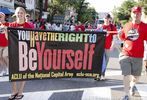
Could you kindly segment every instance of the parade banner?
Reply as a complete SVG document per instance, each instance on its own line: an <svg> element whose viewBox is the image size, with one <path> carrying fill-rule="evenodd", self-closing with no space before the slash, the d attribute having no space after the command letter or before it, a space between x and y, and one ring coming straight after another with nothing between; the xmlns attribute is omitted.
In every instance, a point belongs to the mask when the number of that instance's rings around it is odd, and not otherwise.
<svg viewBox="0 0 147 100"><path fill-rule="evenodd" d="M101 73L104 49L105 36L106 32L74 32L50 31L34 30L28 29L12 28L8 28L9 51L9 80L11 81L28 80L38 79L55 78L83 78L92 77L90 78L97 77Z"/></svg>

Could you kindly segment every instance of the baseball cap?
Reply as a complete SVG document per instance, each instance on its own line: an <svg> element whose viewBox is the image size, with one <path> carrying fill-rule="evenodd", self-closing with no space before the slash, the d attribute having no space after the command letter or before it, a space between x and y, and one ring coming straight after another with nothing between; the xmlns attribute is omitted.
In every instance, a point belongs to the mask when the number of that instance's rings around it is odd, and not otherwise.
<svg viewBox="0 0 147 100"><path fill-rule="evenodd" d="M2 12L0 12L0 15L4 16L6 15Z"/></svg>
<svg viewBox="0 0 147 100"><path fill-rule="evenodd" d="M142 8L138 6L133 7L131 10L133 13L141 13Z"/></svg>

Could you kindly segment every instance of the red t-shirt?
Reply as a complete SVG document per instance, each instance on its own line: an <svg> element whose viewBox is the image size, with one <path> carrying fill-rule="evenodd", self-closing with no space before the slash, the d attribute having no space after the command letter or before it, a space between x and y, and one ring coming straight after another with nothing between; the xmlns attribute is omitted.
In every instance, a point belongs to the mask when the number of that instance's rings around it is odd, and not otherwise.
<svg viewBox="0 0 147 100"><path fill-rule="evenodd" d="M6 38L5 33L0 33L0 47L4 47L8 46L8 40ZM7 22L0 24L1 27L1 25L8 26L9 26L9 23Z"/></svg>
<svg viewBox="0 0 147 100"><path fill-rule="evenodd" d="M78 31L76 32L81 31L85 31L85 29L84 25L78 25L76 26L75 27L75 31Z"/></svg>
<svg viewBox="0 0 147 100"><path fill-rule="evenodd" d="M22 24L18 24L17 22L13 22L9 24L9 27L13 27L22 28L32 28L32 26L28 23L26 22Z"/></svg>
<svg viewBox="0 0 147 100"><path fill-rule="evenodd" d="M30 24L31 28L34 29L35 28L33 23L32 22L28 22L26 23Z"/></svg>
<svg viewBox="0 0 147 100"><path fill-rule="evenodd" d="M44 30L45 30L45 25L42 25L42 27L41 25L39 29Z"/></svg>
<svg viewBox="0 0 147 100"><path fill-rule="evenodd" d="M110 49L111 45L112 45L113 35L116 35L118 33L108 33L106 34L105 45L105 49ZM110 25L103 25L103 29L109 31L116 31L116 27L112 24L108 24Z"/></svg>
<svg viewBox="0 0 147 100"><path fill-rule="evenodd" d="M144 42L142 41L147 40L147 24L146 24L142 22L139 24L134 24L131 22L130 22L126 24L123 29L121 34L120 35L121 40L125 41L124 42L124 45L122 51L123 54L127 56L135 57L139 58L143 58L144 48Z"/></svg>
<svg viewBox="0 0 147 100"><path fill-rule="evenodd" d="M10 23L9 27L13 27L22 28L32 28L30 24L27 22L26 22L22 24L18 24L17 22L14 22Z"/></svg>

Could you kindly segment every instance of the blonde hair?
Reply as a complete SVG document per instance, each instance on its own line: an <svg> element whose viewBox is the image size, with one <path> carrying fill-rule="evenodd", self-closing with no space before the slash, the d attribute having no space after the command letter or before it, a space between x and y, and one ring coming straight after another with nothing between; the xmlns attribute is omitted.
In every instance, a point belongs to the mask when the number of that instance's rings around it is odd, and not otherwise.
<svg viewBox="0 0 147 100"><path fill-rule="evenodd" d="M23 11L24 13L25 14L26 14L26 10L22 7L17 7L15 11L15 16L19 10Z"/></svg>

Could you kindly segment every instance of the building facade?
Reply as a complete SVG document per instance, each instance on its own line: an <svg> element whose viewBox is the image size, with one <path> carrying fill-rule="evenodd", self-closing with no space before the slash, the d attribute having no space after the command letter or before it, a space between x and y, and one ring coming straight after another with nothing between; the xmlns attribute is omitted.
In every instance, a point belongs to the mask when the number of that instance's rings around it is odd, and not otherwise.
<svg viewBox="0 0 147 100"><path fill-rule="evenodd" d="M20 6L21 7L25 8L28 14L29 13L34 21L35 18L36 19L40 18L38 17L41 16L41 18L46 19L47 19L48 13L47 11L48 5L50 2L50 0L1 0L0 7L0 11L4 13L8 16L10 17L11 16L14 14L16 8Z"/></svg>

